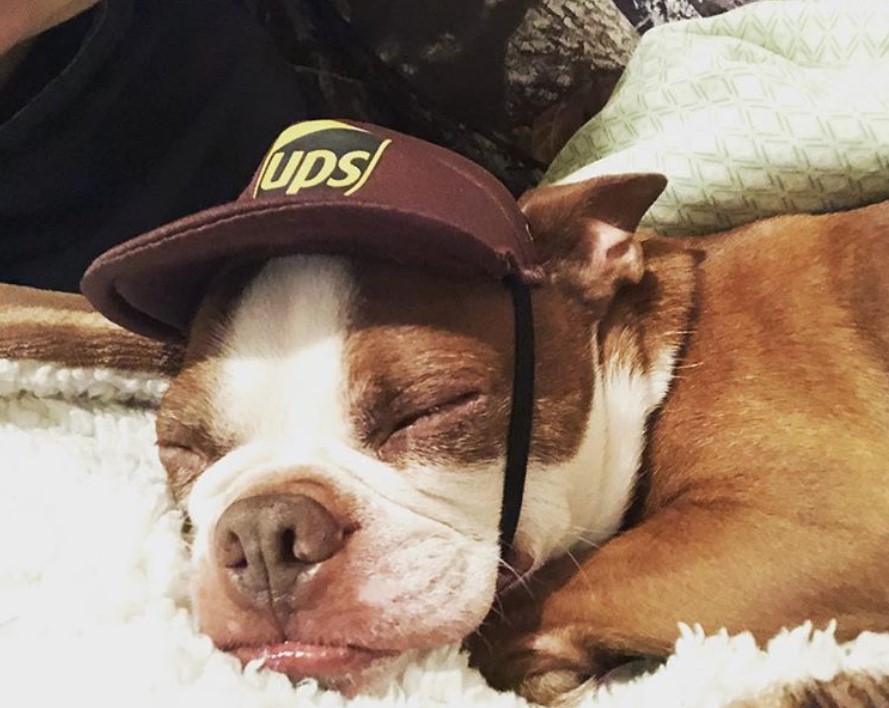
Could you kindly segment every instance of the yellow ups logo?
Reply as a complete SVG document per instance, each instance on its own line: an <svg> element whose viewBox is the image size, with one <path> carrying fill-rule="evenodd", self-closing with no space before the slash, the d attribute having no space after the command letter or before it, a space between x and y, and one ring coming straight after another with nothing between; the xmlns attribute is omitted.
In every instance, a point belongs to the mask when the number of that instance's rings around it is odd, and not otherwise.
<svg viewBox="0 0 889 708"><path fill-rule="evenodd" d="M278 137L263 163L254 192L254 197L262 195L295 195L304 189L321 187L345 191L345 195L352 195L366 183L391 140L380 138L360 128L330 120L317 120L300 123L289 127Z"/></svg>

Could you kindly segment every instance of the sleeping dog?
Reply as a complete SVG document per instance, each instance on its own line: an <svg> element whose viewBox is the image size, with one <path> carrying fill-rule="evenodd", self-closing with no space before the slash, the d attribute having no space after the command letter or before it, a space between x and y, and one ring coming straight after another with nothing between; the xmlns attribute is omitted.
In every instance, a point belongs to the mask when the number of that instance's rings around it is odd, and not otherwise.
<svg viewBox="0 0 889 708"><path fill-rule="evenodd" d="M345 233L353 222L337 221L348 190L395 158L397 147L344 132L350 144L305 170L318 130L278 140L237 208L174 229L101 259L84 280L85 293L110 317L150 335L164 326L187 333L185 363L171 384L157 419L159 451L175 498L187 512L193 549L193 596L199 625L220 648L295 678L312 677L350 694L374 690L415 651L466 639L474 660L492 684L546 704L631 657L668 655L681 621L768 638L784 626L837 619L840 638L889 627L889 591L883 573L889 553L889 203L843 213L778 217L707 238L669 240L635 232L640 219L665 186L658 175L624 175L534 189L518 202L535 248L533 422L524 498L514 541L503 550L498 525L515 364L512 300L500 281L417 266L416 254L399 260L312 247L286 249L269 246L283 210L315 189L328 219L286 223ZM181 290L199 268L170 246L212 226L219 234L214 244L233 253L251 239L266 239L250 259L217 258L200 288ZM487 184L473 171L468 186L435 192L441 221L469 211ZM430 193L418 170L393 198ZM256 207L278 220L229 226ZM342 123L322 130L360 130Z"/></svg>

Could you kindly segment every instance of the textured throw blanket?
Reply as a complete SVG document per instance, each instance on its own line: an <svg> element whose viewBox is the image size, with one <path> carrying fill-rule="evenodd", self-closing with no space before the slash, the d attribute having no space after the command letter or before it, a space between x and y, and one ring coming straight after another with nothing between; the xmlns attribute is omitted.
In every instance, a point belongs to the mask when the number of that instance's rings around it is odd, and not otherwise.
<svg viewBox="0 0 889 708"><path fill-rule="evenodd" d="M194 630L189 612L187 551L180 537L181 514L170 504L154 445L153 412L178 361L178 351L123 332L91 311L80 297L0 286L0 623L0 705L21 708L73 705L146 707L281 708L297 706L471 705L524 706L520 698L490 690L457 647L445 647L417 658L384 697L347 700L308 681L293 688L282 675L241 670L235 661ZM584 706L703 706L738 705L889 706L889 635L865 634L850 644L837 645L830 629L804 626L783 633L762 649L747 635L705 637L699 629L677 627L676 653L658 670L623 684L585 691L576 698Z"/></svg>
<svg viewBox="0 0 889 708"><path fill-rule="evenodd" d="M790 0L779 2L757 2L716 17L654 27L643 37L609 103L568 142L548 170L546 181L573 180L610 173L653 171L668 175L669 186L647 215L642 225L670 235L712 232L778 213L827 211L863 205L889 198L889 4L884 0Z"/></svg>

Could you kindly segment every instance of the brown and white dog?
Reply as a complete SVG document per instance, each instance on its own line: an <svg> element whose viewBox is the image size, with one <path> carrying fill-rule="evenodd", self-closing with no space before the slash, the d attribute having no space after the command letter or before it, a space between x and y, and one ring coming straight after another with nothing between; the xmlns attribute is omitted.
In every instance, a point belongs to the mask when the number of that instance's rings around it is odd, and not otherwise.
<svg viewBox="0 0 889 708"><path fill-rule="evenodd" d="M311 676L349 693L374 689L410 652L468 638L475 660L493 685L548 703L627 657L668 655L680 621L767 638L784 626L837 619L840 638L889 627L889 364L889 203L830 215L778 217L707 238L665 240L631 233L663 186L662 177L639 175L536 189L521 199L547 278L534 292L537 390L531 457L515 552L500 562L498 518L512 380L512 307L507 290L492 281L458 281L393 265L334 257L292 255L226 274L207 296L191 329L184 367L172 382L158 417L159 448L174 494L192 522L194 602L201 627L218 646L296 677Z"/></svg>

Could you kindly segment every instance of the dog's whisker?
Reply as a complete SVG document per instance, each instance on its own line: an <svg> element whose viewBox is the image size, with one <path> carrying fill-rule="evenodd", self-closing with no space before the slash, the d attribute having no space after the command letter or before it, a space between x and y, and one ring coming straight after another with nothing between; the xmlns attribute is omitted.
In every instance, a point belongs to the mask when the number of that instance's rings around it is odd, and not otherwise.
<svg viewBox="0 0 889 708"><path fill-rule="evenodd" d="M498 562L498 565L504 567L518 577L518 573L514 567L507 561L501 557Z"/></svg>
<svg viewBox="0 0 889 708"><path fill-rule="evenodd" d="M495 614L498 618L502 620L506 619L506 615L502 607L498 607L492 604L491 610L493 614Z"/></svg>
<svg viewBox="0 0 889 708"><path fill-rule="evenodd" d="M592 588L592 583L582 564L578 561L574 554L569 550L567 554L568 558L572 561L579 571L583 576L587 584Z"/></svg>
<svg viewBox="0 0 889 708"><path fill-rule="evenodd" d="M579 526L574 526L570 529L573 531L579 532L579 534L575 540L575 545L580 544L592 549L597 549L602 546L602 542L593 541L585 537L582 535L588 531L585 527Z"/></svg>
<svg viewBox="0 0 889 708"><path fill-rule="evenodd" d="M582 535L578 535L576 539L574 539L574 544L582 544L590 548L599 548L603 545L600 542L591 540ZM579 527L575 530L580 531L585 531L585 529Z"/></svg>
<svg viewBox="0 0 889 708"><path fill-rule="evenodd" d="M577 540L576 545L582 546L582 551L585 553L589 551L593 551L601 548L602 544L586 539L581 538Z"/></svg>
<svg viewBox="0 0 889 708"><path fill-rule="evenodd" d="M521 585L526 591L528 595L532 600L536 600L534 592L524 576L519 578L519 581Z"/></svg>
<svg viewBox="0 0 889 708"><path fill-rule="evenodd" d="M481 632L480 628L478 628L473 631L471 636L475 636L479 638L481 642L483 642L489 652L494 650L494 646L490 640Z"/></svg>
<svg viewBox="0 0 889 708"><path fill-rule="evenodd" d="M528 575L520 573L516 568L503 559L501 557L499 564L506 568L512 575L514 575L518 583L522 585L527 591L530 597L534 600L533 592L528 583Z"/></svg>

